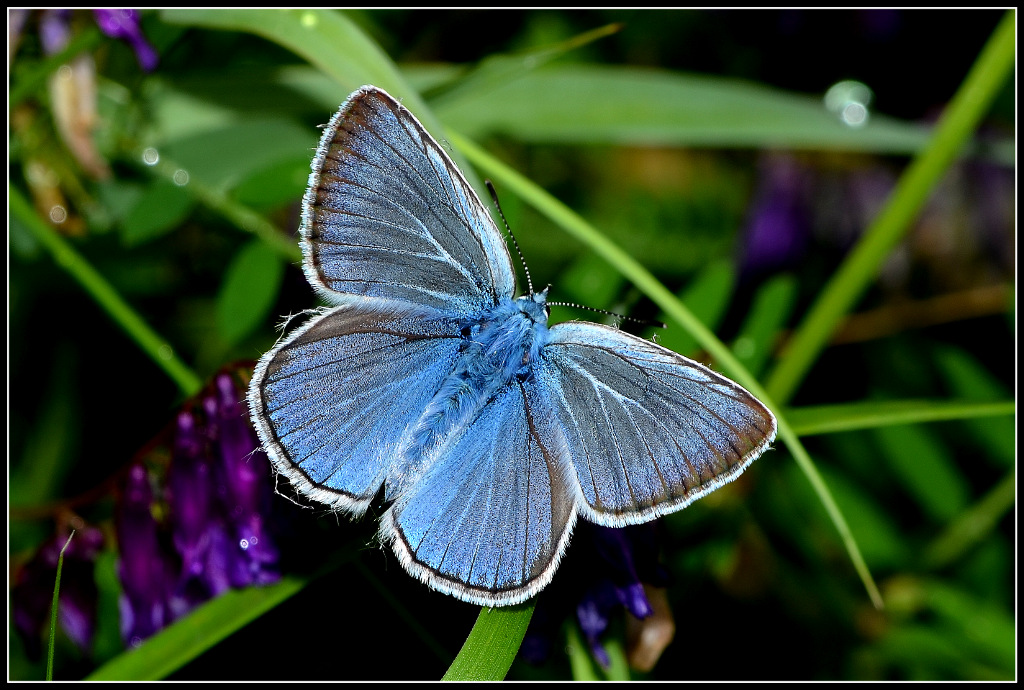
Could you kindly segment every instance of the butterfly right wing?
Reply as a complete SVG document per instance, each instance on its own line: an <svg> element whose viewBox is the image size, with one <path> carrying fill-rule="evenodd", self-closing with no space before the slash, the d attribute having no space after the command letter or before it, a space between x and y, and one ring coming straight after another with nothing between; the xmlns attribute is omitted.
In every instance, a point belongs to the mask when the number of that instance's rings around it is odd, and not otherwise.
<svg viewBox="0 0 1024 690"><path fill-rule="evenodd" d="M327 126L315 156L303 206L302 241L306 276L326 300L339 305L359 296L390 301L395 308L409 310L424 308L446 314L471 315L514 295L515 275L506 243L482 203L446 153L407 109L377 87L364 86L350 96Z"/></svg>
<svg viewBox="0 0 1024 690"><path fill-rule="evenodd" d="M776 434L776 421L770 410L741 386L700 364L656 344L605 326L578 321L553 326L536 373L550 402L552 415L564 435L566 453L578 480L580 513L592 522L613 527L645 522L682 508L735 478L768 447Z"/></svg>
<svg viewBox="0 0 1024 690"><path fill-rule="evenodd" d="M263 445L278 472L286 476L300 493L334 508L362 514L400 458L410 430L423 413L444 378L453 370L460 346L459 323L453 319L403 315L380 309L364 302L324 310L288 336L260 359L249 387L248 397L251 415Z"/></svg>

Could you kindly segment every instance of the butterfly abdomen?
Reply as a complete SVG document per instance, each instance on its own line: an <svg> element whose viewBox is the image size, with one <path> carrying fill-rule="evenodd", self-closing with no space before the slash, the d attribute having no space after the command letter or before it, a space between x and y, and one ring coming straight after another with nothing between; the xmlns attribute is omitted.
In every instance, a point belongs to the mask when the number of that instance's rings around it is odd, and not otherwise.
<svg viewBox="0 0 1024 690"><path fill-rule="evenodd" d="M394 478L388 480L387 496L396 495L407 482L421 474L448 444L457 440L463 431L492 399L519 374L528 370L532 357L536 357L540 342L546 337L546 324L536 322L531 314L523 310L524 300L505 300L479 317L470 321L462 330L463 341L459 363L441 385L417 423L410 443L405 450L401 470Z"/></svg>

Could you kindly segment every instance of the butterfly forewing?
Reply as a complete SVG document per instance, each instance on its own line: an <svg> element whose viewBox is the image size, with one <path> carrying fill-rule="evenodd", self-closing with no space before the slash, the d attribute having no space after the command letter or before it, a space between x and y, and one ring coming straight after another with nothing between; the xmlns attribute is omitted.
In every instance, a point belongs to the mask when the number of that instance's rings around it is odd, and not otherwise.
<svg viewBox="0 0 1024 690"><path fill-rule="evenodd" d="M503 238L478 198L447 155L407 110L378 89L363 87L348 99L327 127L316 156L305 201L302 235L307 276L326 298L339 303L358 296L403 303L409 309L466 315L494 305L502 297L512 297L515 285L514 271Z"/></svg>
<svg viewBox="0 0 1024 690"><path fill-rule="evenodd" d="M579 482L581 509L587 518L610 527L636 523L679 509L734 478L767 447L776 434L773 414L740 386L701 365L657 345L608 327L585 323L566 323L554 327L537 374L566 439L566 447Z"/></svg>
<svg viewBox="0 0 1024 690"><path fill-rule="evenodd" d="M460 347L459 324L451 319L398 316L360 305L347 305L331 309L306 323L260 361L250 387L250 406L262 441L278 471L286 475L299 491L314 499L357 514L363 512L397 462L408 433L454 365Z"/></svg>

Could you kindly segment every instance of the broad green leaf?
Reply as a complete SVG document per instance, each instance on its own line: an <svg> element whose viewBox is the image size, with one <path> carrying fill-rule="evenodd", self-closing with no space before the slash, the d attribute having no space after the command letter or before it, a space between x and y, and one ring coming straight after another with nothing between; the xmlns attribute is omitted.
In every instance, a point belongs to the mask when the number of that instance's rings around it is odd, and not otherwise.
<svg viewBox="0 0 1024 690"><path fill-rule="evenodd" d="M599 257L588 252L574 262L559 276L557 285L558 297L551 297L560 301L575 301L585 306L602 309L611 308L613 301L618 294L624 282L621 275Z"/></svg>
<svg viewBox="0 0 1024 690"><path fill-rule="evenodd" d="M930 129L875 114L864 128L851 128L826 109L821 98L795 94L760 85L731 79L640 68L573 64L555 65L473 91L462 91L437 105L436 114L450 127L472 138L495 132L536 143L607 143L654 146L742 147L868 151L908 154L921 149L930 136Z"/></svg>
<svg viewBox="0 0 1024 690"><path fill-rule="evenodd" d="M437 126L416 92L409 88L397 68L380 47L342 13L332 10L267 9L261 10L232 9L225 10L186 9L182 10L165 10L162 14L165 21L214 29L252 32L288 48L337 81L347 93L365 84L373 84L406 101L406 105L432 130L437 131Z"/></svg>
<svg viewBox="0 0 1024 690"><path fill-rule="evenodd" d="M927 581L925 587L927 604L944 622L948 622L964 645L971 648L990 663L1012 675L1016 665L1016 633L1013 615L999 606L980 600L973 594L939 581Z"/></svg>
<svg viewBox="0 0 1024 690"><path fill-rule="evenodd" d="M221 190L231 189L245 178L287 161L309 158L319 136L317 132L286 119L266 118L241 120L219 129L202 131L183 138L164 143L158 151L202 184Z"/></svg>
<svg viewBox="0 0 1024 690"><path fill-rule="evenodd" d="M975 662L965 652L957 635L922 624L904 624L891 627L873 646L887 668L883 677L896 677L913 681L930 681L956 679L977 680L1007 679L1002 670Z"/></svg>
<svg viewBox="0 0 1024 690"><path fill-rule="evenodd" d="M245 245L236 255L228 267L217 300L217 319L218 329L224 339L230 344L237 344L262 324L267 318L276 298L284 272L284 264L279 255L265 243L255 240Z"/></svg>
<svg viewBox="0 0 1024 690"><path fill-rule="evenodd" d="M121 236L125 245L131 247L146 243L176 229L187 217L193 206L193 200L182 188L169 181L157 180L140 194L134 205L121 222Z"/></svg>
<svg viewBox="0 0 1024 690"><path fill-rule="evenodd" d="M259 170L241 181L234 190L234 198L240 203L256 209L270 210L289 203L298 203L307 187L310 170L309 155L303 155L283 160Z"/></svg>

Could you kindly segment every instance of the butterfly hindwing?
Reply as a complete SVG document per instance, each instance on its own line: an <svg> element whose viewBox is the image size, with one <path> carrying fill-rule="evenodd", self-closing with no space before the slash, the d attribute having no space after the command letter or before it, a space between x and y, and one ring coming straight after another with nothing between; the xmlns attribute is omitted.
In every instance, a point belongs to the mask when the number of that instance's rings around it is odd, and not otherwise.
<svg viewBox="0 0 1024 690"><path fill-rule="evenodd" d="M424 476L383 516L381 528L382 538L392 543L406 570L435 588L467 601L490 606L520 603L540 590L551 578L566 547L576 515L574 496L558 436L547 432L551 416L531 381L513 381L492 398L462 435L445 448Z"/></svg>
<svg viewBox="0 0 1024 690"><path fill-rule="evenodd" d="M699 364L655 344L611 328L590 323L572 322L553 327L537 375L545 384L553 412L564 435L568 456L579 482L581 513L590 520L608 526L635 524L679 509L738 476L774 439L776 427L772 413L742 387Z"/></svg>
<svg viewBox="0 0 1024 690"><path fill-rule="evenodd" d="M249 394L251 413L264 446L278 471L287 476L298 491L316 500L360 515L396 465L410 428L420 417L445 376L450 373L460 348L459 324L452 319L399 316L363 305L346 305L325 311L310 320L262 358L255 371Z"/></svg>
<svg viewBox="0 0 1024 690"><path fill-rule="evenodd" d="M377 88L364 87L352 94L326 128L316 155L304 204L302 233L306 275L326 299L338 304L356 295L402 303L406 309L430 309L448 314L466 315L494 305L500 298L513 296L516 278L504 240L483 205L449 157L409 111Z"/></svg>

